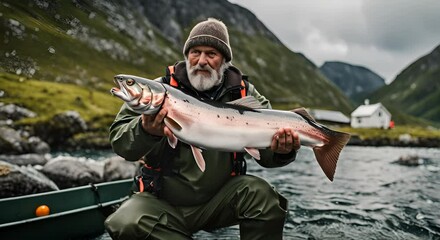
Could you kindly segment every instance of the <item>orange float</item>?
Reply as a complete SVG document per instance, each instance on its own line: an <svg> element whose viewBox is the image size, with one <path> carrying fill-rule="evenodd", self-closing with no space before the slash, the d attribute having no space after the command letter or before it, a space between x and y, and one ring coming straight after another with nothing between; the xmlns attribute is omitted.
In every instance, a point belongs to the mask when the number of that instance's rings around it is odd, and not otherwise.
<svg viewBox="0 0 440 240"><path fill-rule="evenodd" d="M36 216L38 217L45 216L50 214L50 208L46 205L42 205L38 207L37 206L35 213Z"/></svg>

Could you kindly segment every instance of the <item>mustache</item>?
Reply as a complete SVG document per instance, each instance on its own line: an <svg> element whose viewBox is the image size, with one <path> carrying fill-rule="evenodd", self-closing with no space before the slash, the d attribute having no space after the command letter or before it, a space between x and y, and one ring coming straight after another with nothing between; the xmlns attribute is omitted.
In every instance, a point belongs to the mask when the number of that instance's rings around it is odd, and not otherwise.
<svg viewBox="0 0 440 240"><path fill-rule="evenodd" d="M193 72L199 70L207 70L211 72L212 72L215 70L212 68L208 65L206 65L202 66L198 64L192 67L191 68L191 69Z"/></svg>

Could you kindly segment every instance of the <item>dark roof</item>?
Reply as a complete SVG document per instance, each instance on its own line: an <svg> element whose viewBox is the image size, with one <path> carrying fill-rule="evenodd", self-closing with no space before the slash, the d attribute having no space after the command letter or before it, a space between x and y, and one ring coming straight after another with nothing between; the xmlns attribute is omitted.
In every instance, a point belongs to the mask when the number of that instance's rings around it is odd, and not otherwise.
<svg viewBox="0 0 440 240"><path fill-rule="evenodd" d="M337 111L326 110L314 109L310 109L309 112L317 121L326 121L338 123L350 123L350 119L341 112Z"/></svg>

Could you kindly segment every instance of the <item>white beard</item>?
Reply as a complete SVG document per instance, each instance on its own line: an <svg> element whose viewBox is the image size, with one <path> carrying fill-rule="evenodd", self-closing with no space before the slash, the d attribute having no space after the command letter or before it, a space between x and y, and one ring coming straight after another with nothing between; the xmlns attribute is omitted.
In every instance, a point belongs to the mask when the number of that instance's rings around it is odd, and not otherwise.
<svg viewBox="0 0 440 240"><path fill-rule="evenodd" d="M191 67L189 62L186 58L186 67L190 84L197 90L200 91L206 91L211 89L215 86L217 86L221 84L223 80L223 76L225 69L229 66L227 63L223 62L218 72L211 68L208 64L203 67L199 65L194 65L196 66ZM194 73L198 70L205 70L210 72L210 76L206 76L202 74L198 74Z"/></svg>

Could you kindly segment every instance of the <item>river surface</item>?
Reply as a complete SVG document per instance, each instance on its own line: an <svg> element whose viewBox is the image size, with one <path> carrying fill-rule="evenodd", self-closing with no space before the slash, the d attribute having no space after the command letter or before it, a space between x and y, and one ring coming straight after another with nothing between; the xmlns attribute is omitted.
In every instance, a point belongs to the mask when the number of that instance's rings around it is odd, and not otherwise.
<svg viewBox="0 0 440 240"><path fill-rule="evenodd" d="M248 162L248 173L262 177L272 184L282 194L289 200L289 214L284 230L284 239L411 239L440 239L440 149L417 148L377 147L363 147L347 146L341 154L336 172L334 181L330 182L325 176L313 156L313 152L308 148L301 148L297 160L286 167L274 169L265 169L252 162ZM237 225L211 233L200 231L194 235L194 239L239 239L239 230ZM411 167L394 163L400 156L415 155L420 157L420 165ZM107 233L95 239L104 240L110 239Z"/></svg>

